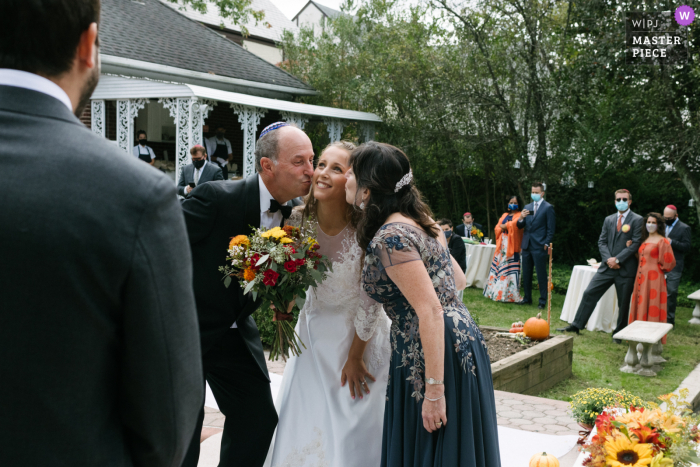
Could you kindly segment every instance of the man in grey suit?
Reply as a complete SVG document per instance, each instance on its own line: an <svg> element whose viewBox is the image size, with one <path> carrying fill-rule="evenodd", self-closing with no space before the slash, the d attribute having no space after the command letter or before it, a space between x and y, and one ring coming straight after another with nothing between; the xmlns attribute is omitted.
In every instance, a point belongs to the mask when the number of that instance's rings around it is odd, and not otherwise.
<svg viewBox="0 0 700 467"><path fill-rule="evenodd" d="M2 192L9 201L0 211L0 311L0 466L120 466L179 467L190 440L203 396L203 387L190 258L184 221L172 180L88 130L78 119L99 78L98 43L99 0L3 0L0 4L0 17L13 18L0 33L0 171L3 175Z"/></svg>
<svg viewBox="0 0 700 467"><path fill-rule="evenodd" d="M643 217L631 211L632 195L627 189L620 189L615 192L615 205L618 212L606 217L598 243L602 258L600 267L585 291L574 320L572 324L565 328L556 329L561 332L578 332L585 327L599 300L613 284L616 288L619 312L617 325L612 335L627 327L631 296L633 291L638 263L635 254L640 246L643 223ZM620 343L618 339L613 339L615 343ZM625 245L631 240L630 246Z"/></svg>
<svg viewBox="0 0 700 467"><path fill-rule="evenodd" d="M666 236L671 244L676 262L676 266L666 275L668 299L667 306L667 323L675 325L675 313L677 302L678 289L684 266L684 258L686 253L690 250L691 244L691 230L689 226L678 219L677 208L672 205L668 205L664 210L664 216L666 224Z"/></svg>
<svg viewBox="0 0 700 467"><path fill-rule="evenodd" d="M181 170L180 177L178 184L178 195L185 197L189 197L190 192L198 185L215 180L224 180L221 169L208 161L204 146L197 144L190 149L192 163L187 165Z"/></svg>

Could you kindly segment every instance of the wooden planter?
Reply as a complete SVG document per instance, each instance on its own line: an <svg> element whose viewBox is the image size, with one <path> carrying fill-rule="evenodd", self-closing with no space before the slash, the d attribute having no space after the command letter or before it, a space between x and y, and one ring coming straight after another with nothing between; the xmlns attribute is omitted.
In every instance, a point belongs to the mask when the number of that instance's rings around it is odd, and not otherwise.
<svg viewBox="0 0 700 467"><path fill-rule="evenodd" d="M543 342L504 359L491 364L494 389L521 394L536 395L554 386L572 375L573 337L565 335L556 335ZM484 326L480 329L504 332L508 332L508 329Z"/></svg>

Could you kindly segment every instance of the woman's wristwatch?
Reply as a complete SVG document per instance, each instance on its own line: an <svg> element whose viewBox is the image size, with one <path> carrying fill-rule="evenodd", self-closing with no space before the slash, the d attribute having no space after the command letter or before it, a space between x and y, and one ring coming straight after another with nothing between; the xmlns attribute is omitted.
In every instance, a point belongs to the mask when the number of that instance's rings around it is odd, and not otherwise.
<svg viewBox="0 0 700 467"><path fill-rule="evenodd" d="M431 377L426 380L426 384L437 385L445 384L444 383L444 381L438 380L435 379Z"/></svg>

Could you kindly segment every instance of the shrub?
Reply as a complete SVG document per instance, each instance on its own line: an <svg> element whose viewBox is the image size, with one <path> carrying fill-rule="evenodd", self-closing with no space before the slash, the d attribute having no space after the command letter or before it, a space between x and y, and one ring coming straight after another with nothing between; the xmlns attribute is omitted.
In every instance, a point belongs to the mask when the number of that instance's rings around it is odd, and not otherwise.
<svg viewBox="0 0 700 467"><path fill-rule="evenodd" d="M573 417L578 422L586 425L593 426L598 415L607 407L618 407L627 409L631 406L638 407L652 408L653 405L632 394L625 390L617 390L602 388L588 388L573 395L570 404Z"/></svg>

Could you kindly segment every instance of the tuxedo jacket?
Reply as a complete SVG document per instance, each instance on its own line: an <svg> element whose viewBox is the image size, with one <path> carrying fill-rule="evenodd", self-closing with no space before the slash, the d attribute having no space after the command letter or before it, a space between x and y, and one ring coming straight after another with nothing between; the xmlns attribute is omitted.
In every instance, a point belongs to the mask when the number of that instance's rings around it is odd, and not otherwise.
<svg viewBox="0 0 700 467"><path fill-rule="evenodd" d="M215 164L208 161L203 168L200 177L198 181L198 185L215 180L223 180L222 169ZM189 196L185 190L189 183L194 183L194 173L195 169L193 164L190 163L184 167L181 171L177 189L179 195L185 197Z"/></svg>
<svg viewBox="0 0 700 467"><path fill-rule="evenodd" d="M686 254L690 249L691 245L691 228L686 224L678 220L676 224L667 237L672 240L671 244L676 262L675 271L682 271L684 266L684 258Z"/></svg>
<svg viewBox="0 0 700 467"><path fill-rule="evenodd" d="M522 244L522 250L527 250L531 246L536 251L542 251L544 254L544 245L548 245L552 242L555 230L555 212L553 206L543 199L538 208L536 216L534 213L534 203L527 204L524 209L530 210L530 214L524 218L521 216L516 224L518 228L525 229L523 235Z"/></svg>
<svg viewBox="0 0 700 467"><path fill-rule="evenodd" d="M3 175L2 191L7 200L0 211L0 395L0 466L179 466L190 443L204 395L200 351L191 275L191 264L184 221L173 183L166 175L87 129L62 102L46 94L16 87L0 86L0 171Z"/></svg>
<svg viewBox="0 0 700 467"><path fill-rule="evenodd" d="M603 273L609 270L618 273L623 277L632 277L636 275L638 265L638 261L635 255L640 246L644 219L639 215L630 210L623 223L620 232L617 231L617 222L619 215L617 212L607 217L604 222L603 227L598 243L601 256L601 264L598 270L599 273ZM620 269L614 270L609 269L606 262L610 257L614 257L619 260ZM628 240L632 240L632 244L628 248L626 244ZM625 232L625 226L629 225L629 230Z"/></svg>
<svg viewBox="0 0 700 467"><path fill-rule="evenodd" d="M471 233L469 232L465 232L465 224L461 224L456 226L455 231L462 237L471 238ZM473 223L472 226L475 227L483 233L483 229L482 225L477 223Z"/></svg>
<svg viewBox="0 0 700 467"><path fill-rule="evenodd" d="M260 300L254 301L250 293L245 296L237 280L233 280L226 288L219 267L226 265L227 250L231 238L238 235L250 235L253 227L260 227L260 200L258 175L254 174L244 179L233 181L216 181L198 185L182 203L189 236L193 263L193 280L203 354L210 350L235 322L250 352L258 364L263 375L269 380L268 373L258 329L251 315L260 304Z"/></svg>

